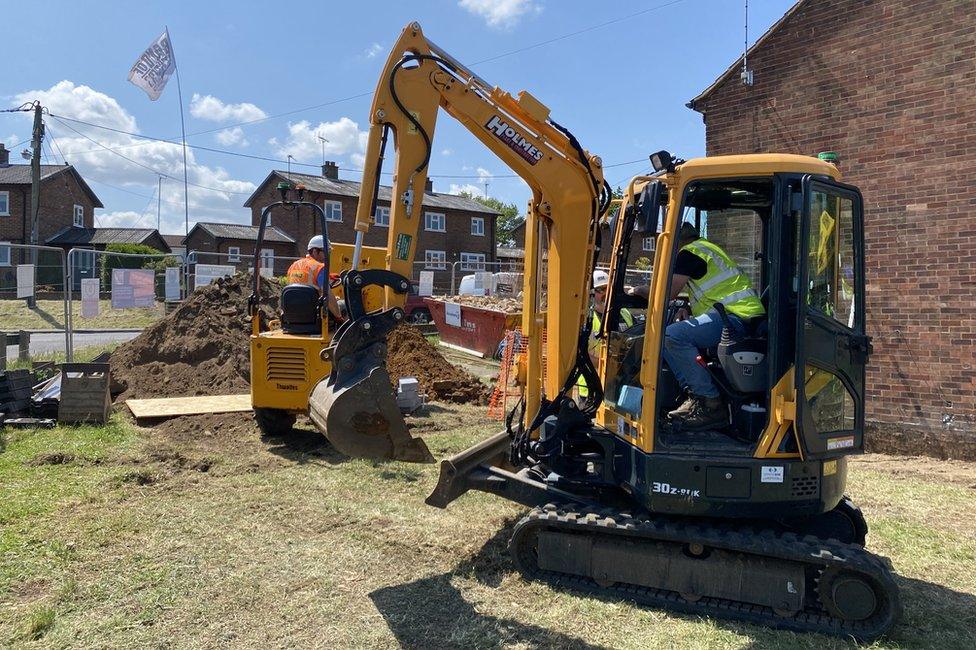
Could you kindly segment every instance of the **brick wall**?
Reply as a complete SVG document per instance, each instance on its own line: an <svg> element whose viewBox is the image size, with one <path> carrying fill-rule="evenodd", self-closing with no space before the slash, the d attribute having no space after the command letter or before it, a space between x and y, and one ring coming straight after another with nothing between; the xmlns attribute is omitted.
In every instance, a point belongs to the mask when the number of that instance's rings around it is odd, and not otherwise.
<svg viewBox="0 0 976 650"><path fill-rule="evenodd" d="M62 172L41 181L38 223L38 243L43 245L46 240L62 229L73 224L74 205L83 205L85 226L91 228L94 224L94 206L90 196L84 192L71 172ZM31 212L30 207L30 185L0 184L0 191L9 192L10 208L10 216L0 216L0 241L23 244L30 243ZM15 251L12 255L12 262L18 258Z"/></svg>
<svg viewBox="0 0 976 650"><path fill-rule="evenodd" d="M241 271L251 268L252 264L251 256L254 252L255 240L215 238L199 228L192 232L188 242L188 251L198 251L196 263L207 264L234 265ZM272 249L275 256L274 271L277 276L284 275L296 256L294 244L285 242L266 242L262 245L262 249ZM229 255L231 247L237 247L242 258L237 262L230 261ZM206 253L216 253L211 256Z"/></svg>
<svg viewBox="0 0 976 650"><path fill-rule="evenodd" d="M425 211L442 213L446 215L446 233L426 231L422 222L418 234L416 262L424 261L424 250L445 250L448 262L459 261L461 252L484 254L487 262L495 259L494 215L425 207ZM272 213L270 222L296 239L296 254L304 255L307 242L315 234L319 234L317 213L309 208L293 210L277 208ZM330 240L340 243L355 243L354 221L358 200L354 197L329 196L314 192L307 192L307 199L322 205L325 200L341 202L342 208L342 222L328 221ZM252 205L252 225L259 225L261 212L265 206L281 198L273 184L269 184L256 195ZM364 238L364 245L386 247L389 231L387 227L373 225ZM471 235L471 217L484 218L484 236ZM388 203L380 202L379 207L389 207Z"/></svg>
<svg viewBox="0 0 976 650"><path fill-rule="evenodd" d="M819 0L806 2L748 57L756 81L752 87L742 85L736 72L695 106L705 117L708 155L778 151L812 155L825 150L838 151L843 179L860 187L865 199L868 327L875 347L868 374L868 420L913 426L930 431L976 432L976 127L976 14L972 0Z"/></svg>

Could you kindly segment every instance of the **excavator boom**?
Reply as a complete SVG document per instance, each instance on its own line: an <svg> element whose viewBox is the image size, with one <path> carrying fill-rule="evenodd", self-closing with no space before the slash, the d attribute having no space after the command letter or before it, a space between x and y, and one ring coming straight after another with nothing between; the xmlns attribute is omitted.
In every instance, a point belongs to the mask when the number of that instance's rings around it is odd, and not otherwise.
<svg viewBox="0 0 976 650"><path fill-rule="evenodd" d="M400 320L405 293L401 290L412 273L434 132L439 108L455 119L527 182L532 192L527 217L526 264L522 329L530 355L525 400L526 425L541 418L563 399L582 371L596 377L585 348L584 326L599 218L610 200L599 157L586 153L572 134L550 118L549 109L526 91L514 96L490 84L425 38L417 22L405 27L384 67L373 98L364 169L355 224L359 243L373 220L385 146L391 134L395 150L386 275L367 279L354 267L343 278L347 298L371 283L385 287L385 311L369 315L350 307L350 321L336 335L327 353L332 356L334 373L314 390L310 404L312 418L324 428L326 436L341 450L371 457L396 457L394 439L410 439L402 419L393 417L396 413L385 365L384 335ZM411 450L427 461L430 452L416 450L421 441L412 441Z"/></svg>

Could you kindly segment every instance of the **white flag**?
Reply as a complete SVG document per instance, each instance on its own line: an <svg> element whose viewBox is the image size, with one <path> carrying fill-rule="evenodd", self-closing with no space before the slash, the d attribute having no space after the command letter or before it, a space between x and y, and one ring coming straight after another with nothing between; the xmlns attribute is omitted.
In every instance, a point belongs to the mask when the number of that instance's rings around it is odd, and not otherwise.
<svg viewBox="0 0 976 650"><path fill-rule="evenodd" d="M158 99L176 68L175 58L167 29L143 52L130 71L128 80L145 91L150 99L154 101Z"/></svg>

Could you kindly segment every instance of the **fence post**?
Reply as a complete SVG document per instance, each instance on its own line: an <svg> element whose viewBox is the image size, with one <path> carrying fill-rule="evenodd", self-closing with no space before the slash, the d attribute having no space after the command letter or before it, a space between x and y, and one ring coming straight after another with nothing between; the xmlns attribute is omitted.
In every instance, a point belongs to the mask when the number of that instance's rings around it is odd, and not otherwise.
<svg viewBox="0 0 976 650"><path fill-rule="evenodd" d="M30 342L30 333L24 330L20 330L19 333L18 360L22 362L29 362L30 358L29 346Z"/></svg>
<svg viewBox="0 0 976 650"><path fill-rule="evenodd" d="M6 370L7 360L7 334L0 332L0 372L4 372Z"/></svg>
<svg viewBox="0 0 976 650"><path fill-rule="evenodd" d="M451 296L457 295L456 279L455 274L456 276L456 270L458 262L454 262L451 266Z"/></svg>

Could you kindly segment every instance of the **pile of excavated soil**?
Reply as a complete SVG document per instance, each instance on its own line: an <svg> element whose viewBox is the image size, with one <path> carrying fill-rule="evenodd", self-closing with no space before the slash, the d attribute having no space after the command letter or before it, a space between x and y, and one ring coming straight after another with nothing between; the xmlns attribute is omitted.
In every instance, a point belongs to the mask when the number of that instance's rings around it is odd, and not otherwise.
<svg viewBox="0 0 976 650"><path fill-rule="evenodd" d="M412 376L417 378L423 392L427 394L429 399L459 403L486 404L490 395L489 388L478 379L448 362L417 330L407 325L402 325L388 335L388 353L387 368L393 381L402 376Z"/></svg>
<svg viewBox="0 0 976 650"><path fill-rule="evenodd" d="M249 391L249 349L250 319L247 314L247 299L251 292L249 276L240 275L219 279L212 284L196 291L173 313L148 328L137 337L119 346L110 357L114 393L118 393L118 401L134 398L170 397L245 393ZM485 404L489 395L488 387L476 378L449 363L418 331L408 326L402 326L390 334L388 341L388 367L391 377L415 376L429 399L462 403ZM279 285L262 279L262 322L276 316L281 292Z"/></svg>
<svg viewBox="0 0 976 650"><path fill-rule="evenodd" d="M250 319L247 313L247 299L252 289L250 277L242 274L219 279L211 285L198 289L174 312L146 329L142 334L118 347L110 357L114 393L121 393L117 399L231 394L249 392L249 349ZM277 283L262 279L262 303L263 323L273 317L277 311L281 290Z"/></svg>

